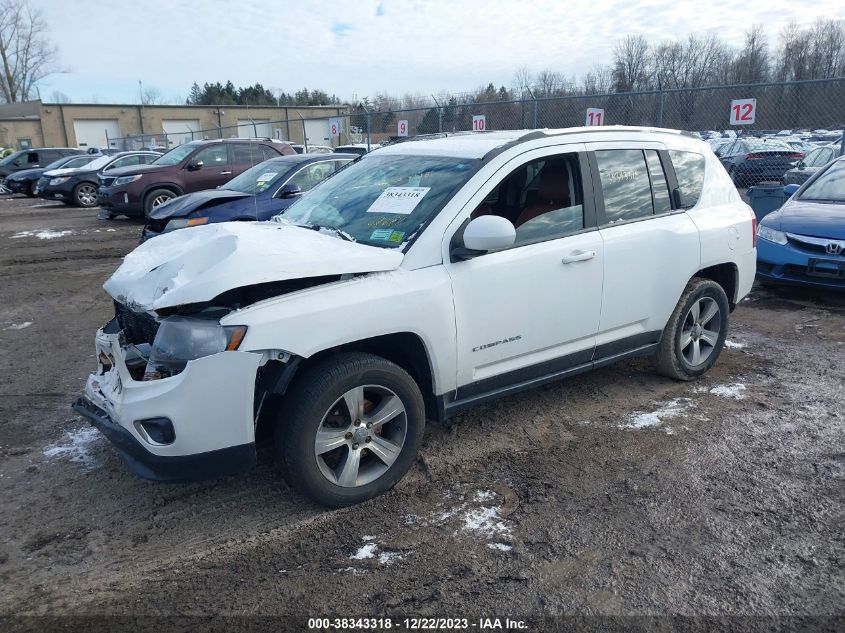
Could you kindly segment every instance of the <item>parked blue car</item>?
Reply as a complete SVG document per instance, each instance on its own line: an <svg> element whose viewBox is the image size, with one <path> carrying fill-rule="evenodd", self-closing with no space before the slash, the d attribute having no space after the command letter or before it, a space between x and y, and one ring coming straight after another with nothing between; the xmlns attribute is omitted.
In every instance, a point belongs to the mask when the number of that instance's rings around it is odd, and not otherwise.
<svg viewBox="0 0 845 633"><path fill-rule="evenodd" d="M780 209L765 216L758 226L757 261L757 276L765 280L845 290L845 157L841 157L831 163L800 187L795 184L784 187L785 195L791 196Z"/></svg>
<svg viewBox="0 0 845 633"><path fill-rule="evenodd" d="M204 190L177 197L154 208L151 213L143 232L142 241L173 230L217 222L248 220L267 220L285 210L304 193L348 163L358 158L358 155L333 153L329 154L299 154L270 159L253 167L216 189Z"/></svg>

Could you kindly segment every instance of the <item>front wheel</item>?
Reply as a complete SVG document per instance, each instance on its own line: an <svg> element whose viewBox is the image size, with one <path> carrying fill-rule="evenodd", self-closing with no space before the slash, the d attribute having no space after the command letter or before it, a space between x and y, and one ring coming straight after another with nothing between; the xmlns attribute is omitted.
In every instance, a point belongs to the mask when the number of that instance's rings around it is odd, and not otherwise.
<svg viewBox="0 0 845 633"><path fill-rule="evenodd" d="M710 279L693 278L687 285L663 332L657 355L658 371L665 376L679 380L690 381L705 373L716 361L722 349L727 334L729 307L727 296L720 285Z"/></svg>
<svg viewBox="0 0 845 633"><path fill-rule="evenodd" d="M36 197L36 192L37 182L35 181L31 181L25 190L25 194L29 197L33 198Z"/></svg>
<svg viewBox="0 0 845 633"><path fill-rule="evenodd" d="M95 206L97 203L97 188L95 184L84 182L76 186L73 191L73 200L78 206L87 208Z"/></svg>
<svg viewBox="0 0 845 633"><path fill-rule="evenodd" d="M380 357L361 353L348 353L329 358L305 370L288 391L275 431L277 453L284 461L290 482L296 489L322 504L337 507L356 504L391 489L410 468L422 441L425 421L423 397L414 379L399 366Z"/></svg>
<svg viewBox="0 0 845 633"><path fill-rule="evenodd" d="M166 189L155 189L146 195L144 205L144 209L145 217L149 218L151 211L162 204L176 197L176 195L173 191Z"/></svg>

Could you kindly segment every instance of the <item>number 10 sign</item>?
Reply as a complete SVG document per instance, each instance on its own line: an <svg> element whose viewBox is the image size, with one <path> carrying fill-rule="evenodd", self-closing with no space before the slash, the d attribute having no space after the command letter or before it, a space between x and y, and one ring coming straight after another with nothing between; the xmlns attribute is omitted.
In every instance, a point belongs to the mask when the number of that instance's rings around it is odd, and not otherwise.
<svg viewBox="0 0 845 633"><path fill-rule="evenodd" d="M756 99L740 99L738 100L732 100L730 111L730 125L749 125L755 123L756 107Z"/></svg>

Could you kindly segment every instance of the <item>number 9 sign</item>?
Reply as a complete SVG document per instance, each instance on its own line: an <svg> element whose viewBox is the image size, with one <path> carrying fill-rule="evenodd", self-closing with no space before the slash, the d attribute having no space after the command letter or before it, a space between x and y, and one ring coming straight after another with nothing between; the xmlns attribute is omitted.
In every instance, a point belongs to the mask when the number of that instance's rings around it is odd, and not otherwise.
<svg viewBox="0 0 845 633"><path fill-rule="evenodd" d="M397 136L402 137L408 137L408 120L399 120L397 126Z"/></svg>
<svg viewBox="0 0 845 633"><path fill-rule="evenodd" d="M730 112L730 125L750 125L755 122L756 110L756 99L740 99L738 100L732 100Z"/></svg>

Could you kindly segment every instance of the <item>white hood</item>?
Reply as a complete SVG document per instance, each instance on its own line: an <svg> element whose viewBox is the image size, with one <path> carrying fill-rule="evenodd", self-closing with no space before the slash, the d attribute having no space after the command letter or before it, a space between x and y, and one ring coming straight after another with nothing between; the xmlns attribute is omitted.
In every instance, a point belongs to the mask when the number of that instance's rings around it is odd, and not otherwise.
<svg viewBox="0 0 845 633"><path fill-rule="evenodd" d="M105 290L119 302L138 308L152 310L208 301L228 290L260 283L332 275L388 271L398 268L404 255L398 250L369 246L343 240L331 234L274 222L227 222L182 229L153 238L142 244L124 258L124 262L104 285Z"/></svg>

